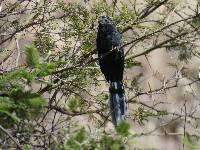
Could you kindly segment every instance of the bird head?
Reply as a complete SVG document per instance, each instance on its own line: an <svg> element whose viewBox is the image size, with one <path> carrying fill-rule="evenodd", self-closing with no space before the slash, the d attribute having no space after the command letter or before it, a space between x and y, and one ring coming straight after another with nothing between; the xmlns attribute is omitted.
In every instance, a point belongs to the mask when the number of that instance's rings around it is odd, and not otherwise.
<svg viewBox="0 0 200 150"><path fill-rule="evenodd" d="M112 24L112 21L110 17L108 16L102 15L104 16L100 16L98 20L99 25L103 25L102 26L109 24Z"/></svg>

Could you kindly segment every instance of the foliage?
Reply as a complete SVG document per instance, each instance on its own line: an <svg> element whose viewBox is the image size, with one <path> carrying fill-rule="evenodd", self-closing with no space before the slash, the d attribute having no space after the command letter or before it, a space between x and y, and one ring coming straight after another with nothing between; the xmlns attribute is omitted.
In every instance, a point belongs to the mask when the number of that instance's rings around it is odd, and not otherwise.
<svg viewBox="0 0 200 150"><path fill-rule="evenodd" d="M27 64L31 67L36 67L39 63L39 54L37 50L34 46L28 46L27 45L26 50Z"/></svg>
<svg viewBox="0 0 200 150"><path fill-rule="evenodd" d="M80 99L75 98L77 97L73 97L69 99L68 100L68 104L67 105L70 111L75 111L79 108L77 107L80 107Z"/></svg>
<svg viewBox="0 0 200 150"><path fill-rule="evenodd" d="M125 64L126 69L127 68L131 68L135 66L141 66L141 63L136 61L132 59L126 59Z"/></svg>
<svg viewBox="0 0 200 150"><path fill-rule="evenodd" d="M182 143L188 147L189 149L193 150L197 149L196 143L194 143L194 139L192 137L187 131L186 133L183 139L182 138Z"/></svg>
<svg viewBox="0 0 200 150"><path fill-rule="evenodd" d="M131 134L128 133L129 125L126 123L124 123L118 127L118 134L114 137L108 134L103 134L99 132L97 136L93 136L91 133L91 130L89 133L86 128L82 127L77 127L76 131L73 133L69 133L69 131L67 131L66 135L68 135L67 137L63 142L59 141L60 143L58 149L65 149L63 150L71 149L75 150L76 149L81 149L86 150L91 149L95 149L99 150L104 149L108 149L117 150L122 147L127 147L128 145L125 146L125 143L123 142L123 138L127 137Z"/></svg>
<svg viewBox="0 0 200 150"><path fill-rule="evenodd" d="M43 106L46 104L46 100L39 94L30 90L28 90L28 87L33 80L34 76L32 75L24 69L19 69L21 70L16 70L12 71L0 77L0 90L3 97L0 97L0 103L1 121L0 121L2 125L7 126L13 127L16 123L17 124L21 121L30 120L39 116L41 111L42 111Z"/></svg>
<svg viewBox="0 0 200 150"><path fill-rule="evenodd" d="M144 107L140 107L136 109L132 115L134 116L135 121L136 121L141 125L145 125L144 121L148 121L148 117L154 117L158 116L167 115L167 111L153 111L145 110Z"/></svg>

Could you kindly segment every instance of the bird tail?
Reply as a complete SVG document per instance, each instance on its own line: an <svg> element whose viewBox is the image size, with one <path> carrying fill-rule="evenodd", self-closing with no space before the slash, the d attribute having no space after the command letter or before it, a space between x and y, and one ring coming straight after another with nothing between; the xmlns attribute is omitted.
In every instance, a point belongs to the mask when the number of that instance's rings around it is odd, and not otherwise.
<svg viewBox="0 0 200 150"><path fill-rule="evenodd" d="M114 81L116 82L110 82L109 92L110 94L110 109L112 117L113 124L116 126L118 126L123 120L124 122L125 117L125 114L127 110L127 107L126 100L124 92L123 83L119 81Z"/></svg>

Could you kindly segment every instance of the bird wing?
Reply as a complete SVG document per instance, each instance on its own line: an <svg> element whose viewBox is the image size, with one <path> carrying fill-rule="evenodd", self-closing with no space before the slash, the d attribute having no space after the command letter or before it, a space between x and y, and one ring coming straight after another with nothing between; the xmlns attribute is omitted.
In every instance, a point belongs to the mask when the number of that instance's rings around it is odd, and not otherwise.
<svg viewBox="0 0 200 150"><path fill-rule="evenodd" d="M114 46L120 46L122 43L122 36L113 25L108 27L109 29L108 28L109 31L106 38L107 38L108 41Z"/></svg>

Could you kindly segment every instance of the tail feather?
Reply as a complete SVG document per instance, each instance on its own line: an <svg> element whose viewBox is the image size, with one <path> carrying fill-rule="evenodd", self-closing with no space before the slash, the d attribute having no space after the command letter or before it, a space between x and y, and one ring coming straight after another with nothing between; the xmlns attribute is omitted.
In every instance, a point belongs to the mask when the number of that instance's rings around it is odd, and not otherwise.
<svg viewBox="0 0 200 150"><path fill-rule="evenodd" d="M110 82L110 90L109 88L110 96L110 106L113 124L116 126L120 124L125 118L125 114L127 110L127 108L125 96L124 92L123 83L119 81L115 81L117 82Z"/></svg>

